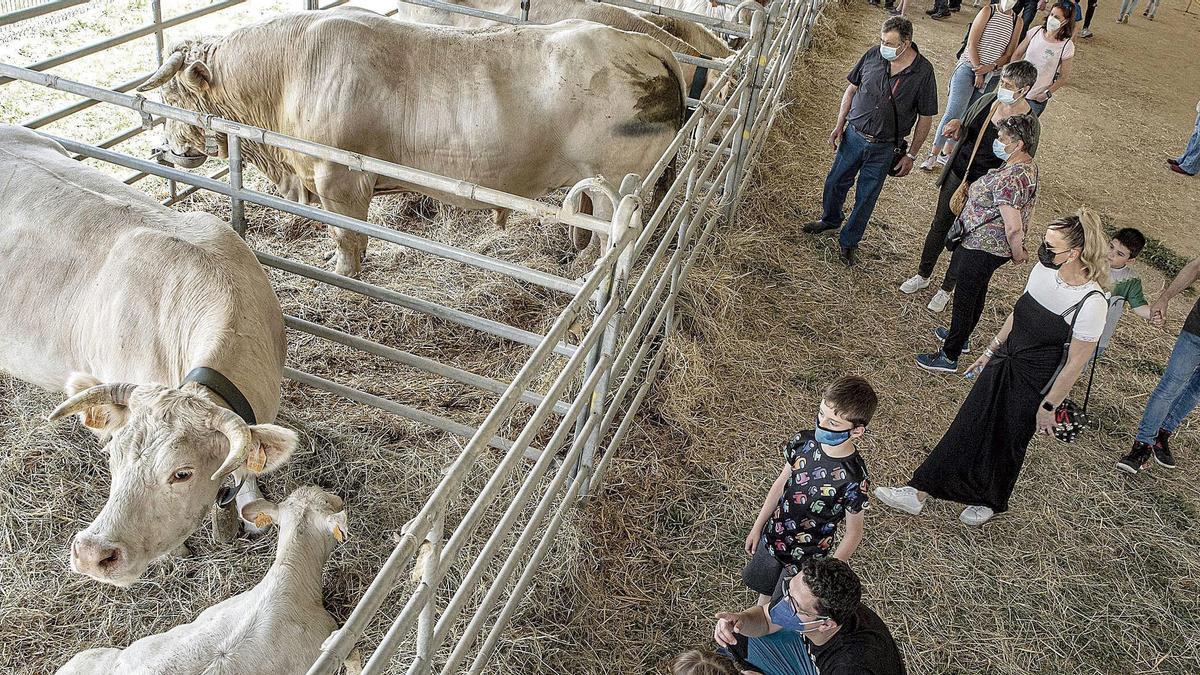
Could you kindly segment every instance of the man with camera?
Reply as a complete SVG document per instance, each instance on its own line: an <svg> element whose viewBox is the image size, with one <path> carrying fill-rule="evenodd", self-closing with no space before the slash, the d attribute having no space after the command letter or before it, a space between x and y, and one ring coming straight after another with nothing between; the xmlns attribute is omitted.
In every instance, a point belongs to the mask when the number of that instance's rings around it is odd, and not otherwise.
<svg viewBox="0 0 1200 675"><path fill-rule="evenodd" d="M882 26L879 46L868 50L848 76L849 84L842 98L837 120L828 142L838 151L824 185L822 218L803 225L805 233L815 234L840 228L840 258L848 266L853 266L856 252L887 176L906 176L911 170L916 156L925 142L938 108L936 81L933 66L919 51L913 40L913 26L907 18L890 17ZM857 176L855 204L847 220L844 214L844 201ZM906 139L916 124L911 147Z"/></svg>

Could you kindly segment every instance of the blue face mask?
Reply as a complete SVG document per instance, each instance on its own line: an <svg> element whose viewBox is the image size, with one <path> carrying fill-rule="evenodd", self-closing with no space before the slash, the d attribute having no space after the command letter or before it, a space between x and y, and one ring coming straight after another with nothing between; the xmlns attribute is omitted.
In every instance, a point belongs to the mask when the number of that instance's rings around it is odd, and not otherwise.
<svg viewBox="0 0 1200 675"><path fill-rule="evenodd" d="M898 48L885 45L881 45L880 50L881 56L888 61L892 61L896 59L900 53Z"/></svg>
<svg viewBox="0 0 1200 675"><path fill-rule="evenodd" d="M851 434L851 430L841 431L830 430L822 427L818 419L815 424L814 435L817 442L825 446L834 447L842 444L850 438Z"/></svg>
<svg viewBox="0 0 1200 675"><path fill-rule="evenodd" d="M790 603L786 597L782 597L769 609L769 617L772 624L779 626L785 630L801 633L811 630L810 624L817 624L826 620L820 619L803 621L792 608Z"/></svg>
<svg viewBox="0 0 1200 675"><path fill-rule="evenodd" d="M1004 145L999 139L995 139L993 143L993 152L999 159L1007 161L1011 155L1006 150Z"/></svg>

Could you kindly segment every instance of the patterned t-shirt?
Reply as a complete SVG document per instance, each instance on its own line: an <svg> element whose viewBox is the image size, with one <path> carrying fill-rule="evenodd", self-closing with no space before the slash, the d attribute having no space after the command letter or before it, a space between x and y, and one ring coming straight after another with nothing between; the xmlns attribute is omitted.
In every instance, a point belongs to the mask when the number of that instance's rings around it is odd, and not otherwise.
<svg viewBox="0 0 1200 675"><path fill-rule="evenodd" d="M991 171L970 185L968 199L960 216L967 233L961 246L1005 258L1011 257L1012 253L1000 207L1005 204L1020 211L1022 217L1023 233L1028 231L1036 201L1038 169L1032 163L1014 163Z"/></svg>
<svg viewBox="0 0 1200 675"><path fill-rule="evenodd" d="M832 553L837 526L847 512L858 513L867 506L869 487L866 465L858 452L843 458L828 457L815 440L813 430L798 433L783 446L785 460L792 470L777 507L764 530L769 552L782 563L791 565L808 556L824 556Z"/></svg>

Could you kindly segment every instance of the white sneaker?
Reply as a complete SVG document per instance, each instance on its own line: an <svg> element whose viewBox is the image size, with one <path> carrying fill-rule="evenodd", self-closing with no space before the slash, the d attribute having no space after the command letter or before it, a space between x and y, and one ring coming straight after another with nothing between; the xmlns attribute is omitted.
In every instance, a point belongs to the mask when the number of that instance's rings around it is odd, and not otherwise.
<svg viewBox="0 0 1200 675"><path fill-rule="evenodd" d="M930 301L927 306L928 309L934 312L940 312L944 310L952 297L952 294L940 288Z"/></svg>
<svg viewBox="0 0 1200 675"><path fill-rule="evenodd" d="M949 158L949 154L943 153L938 156L937 160L937 164L944 166L948 164Z"/></svg>
<svg viewBox="0 0 1200 675"><path fill-rule="evenodd" d="M937 164L937 157L931 153L919 166L918 168L923 171L927 172L931 172Z"/></svg>
<svg viewBox="0 0 1200 675"><path fill-rule="evenodd" d="M1094 33L1089 29L1085 28L1080 31L1079 37L1084 38L1088 38L1093 37Z"/></svg>
<svg viewBox="0 0 1200 675"><path fill-rule="evenodd" d="M924 507L924 503L920 500L916 489L908 486L894 488L886 487L877 487L874 492L875 497L885 505L897 510L903 511L912 515L919 515Z"/></svg>
<svg viewBox="0 0 1200 675"><path fill-rule="evenodd" d="M918 275L914 275L905 281L900 286L900 290L906 294L911 294L928 287L930 283L930 279Z"/></svg>
<svg viewBox="0 0 1200 675"><path fill-rule="evenodd" d="M968 506L961 513L959 519L965 524L972 526L979 526L989 521L995 514L991 508L984 506Z"/></svg>

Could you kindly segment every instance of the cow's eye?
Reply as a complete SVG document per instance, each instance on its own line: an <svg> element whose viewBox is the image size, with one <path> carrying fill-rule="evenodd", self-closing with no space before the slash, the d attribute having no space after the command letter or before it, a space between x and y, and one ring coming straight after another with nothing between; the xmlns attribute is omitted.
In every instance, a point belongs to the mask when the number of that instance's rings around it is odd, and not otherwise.
<svg viewBox="0 0 1200 675"><path fill-rule="evenodd" d="M194 471L190 469L178 469L170 476L169 482L172 484L188 481L193 477Z"/></svg>

